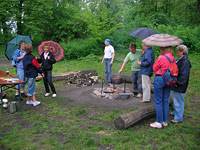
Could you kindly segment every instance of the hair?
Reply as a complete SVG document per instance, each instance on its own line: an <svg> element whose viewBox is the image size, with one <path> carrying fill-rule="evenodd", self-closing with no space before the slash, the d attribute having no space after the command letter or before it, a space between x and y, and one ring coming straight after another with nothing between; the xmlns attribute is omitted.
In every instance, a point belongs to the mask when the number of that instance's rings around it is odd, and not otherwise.
<svg viewBox="0 0 200 150"><path fill-rule="evenodd" d="M19 50L20 48L22 43L25 43L26 45L26 42L22 40L21 40L19 44Z"/></svg>
<svg viewBox="0 0 200 150"><path fill-rule="evenodd" d="M144 44L142 41L142 46L150 47L151 46Z"/></svg>
<svg viewBox="0 0 200 150"><path fill-rule="evenodd" d="M187 55L188 54L188 50L187 46L183 45L179 45L178 47L177 45L177 50L180 50L178 51L183 52L183 55Z"/></svg>
<svg viewBox="0 0 200 150"><path fill-rule="evenodd" d="M136 49L136 44L134 43L130 43L129 48L134 49Z"/></svg>
<svg viewBox="0 0 200 150"><path fill-rule="evenodd" d="M25 45L25 51L27 54L31 54L32 52L32 45L28 43Z"/></svg>
<svg viewBox="0 0 200 150"><path fill-rule="evenodd" d="M51 48L47 45L44 45L43 49L44 48L45 49L46 47L49 51L50 49Z"/></svg>
<svg viewBox="0 0 200 150"><path fill-rule="evenodd" d="M160 50L161 54L167 53L168 52L172 53L173 56L173 51L172 46L167 46L169 47L160 47Z"/></svg>

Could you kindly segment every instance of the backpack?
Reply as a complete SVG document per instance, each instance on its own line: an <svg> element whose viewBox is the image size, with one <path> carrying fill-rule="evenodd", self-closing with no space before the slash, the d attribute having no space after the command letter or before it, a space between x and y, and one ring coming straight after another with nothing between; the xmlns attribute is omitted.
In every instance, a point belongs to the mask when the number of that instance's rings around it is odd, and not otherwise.
<svg viewBox="0 0 200 150"><path fill-rule="evenodd" d="M13 58L14 54L15 56L16 51L18 51L17 57L21 56L20 55L20 51L17 49L18 50L14 51L11 62L11 66L16 67L16 62Z"/></svg>
<svg viewBox="0 0 200 150"><path fill-rule="evenodd" d="M169 86L175 83L176 83L178 74L178 69L175 59L175 57L171 63L171 61L168 56L164 55L162 56L164 56L168 59L170 63L168 69L166 71L163 75L164 82Z"/></svg>

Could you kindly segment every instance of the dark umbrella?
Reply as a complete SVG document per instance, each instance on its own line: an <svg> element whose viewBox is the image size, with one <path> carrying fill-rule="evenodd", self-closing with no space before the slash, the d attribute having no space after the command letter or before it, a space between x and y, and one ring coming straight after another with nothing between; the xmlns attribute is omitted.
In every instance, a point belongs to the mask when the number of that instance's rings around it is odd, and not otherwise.
<svg viewBox="0 0 200 150"><path fill-rule="evenodd" d="M151 29L146 27L141 27L143 28L138 28L128 33L129 34L134 37L136 38L143 39L154 34L157 34L157 32Z"/></svg>
<svg viewBox="0 0 200 150"><path fill-rule="evenodd" d="M165 47L177 45L179 45L184 42L179 38L168 34L155 34L153 35L148 37L143 40L142 39L142 43L144 43L146 45L156 46Z"/></svg>
<svg viewBox="0 0 200 150"><path fill-rule="evenodd" d="M5 52L5 56L10 60L12 57L14 51L19 48L20 41L26 41L24 42L32 44L32 40L31 40L30 36L20 35L15 36L12 40L10 40L7 44Z"/></svg>
<svg viewBox="0 0 200 150"><path fill-rule="evenodd" d="M44 46L48 46L50 47L50 51L52 52L54 56L56 61L59 61L63 59L64 57L64 51L60 44L53 41L45 41L41 43L38 47L38 54L41 55L44 51Z"/></svg>

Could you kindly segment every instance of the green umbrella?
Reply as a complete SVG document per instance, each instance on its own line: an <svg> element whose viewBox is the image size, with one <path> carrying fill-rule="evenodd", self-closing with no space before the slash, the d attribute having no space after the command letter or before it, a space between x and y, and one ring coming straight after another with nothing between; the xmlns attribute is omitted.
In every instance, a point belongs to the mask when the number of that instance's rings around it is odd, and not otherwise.
<svg viewBox="0 0 200 150"><path fill-rule="evenodd" d="M32 44L32 40L31 40L30 36L20 35L15 36L12 40L10 40L7 44L5 52L5 55L9 60L12 59L13 52L17 49L19 48L20 41L26 41L24 42Z"/></svg>

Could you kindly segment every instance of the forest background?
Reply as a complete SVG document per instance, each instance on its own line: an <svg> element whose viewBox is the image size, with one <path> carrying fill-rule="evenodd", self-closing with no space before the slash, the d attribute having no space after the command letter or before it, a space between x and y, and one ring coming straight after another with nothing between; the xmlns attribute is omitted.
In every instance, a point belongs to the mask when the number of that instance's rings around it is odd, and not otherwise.
<svg viewBox="0 0 200 150"><path fill-rule="evenodd" d="M141 40L132 37L127 33L135 29L141 27L148 27L160 33L167 33L181 38L188 47L190 52L200 52L200 0L33 0L0 0L0 40L1 56L3 56L6 44L10 40L16 35L30 35L33 41L33 45L37 50L37 47L42 41L51 40L55 41L61 44L65 51L65 59L75 59L89 55L89 54L102 55L104 47L104 41L107 37L111 40L112 44L117 52L123 52L127 49L130 42L135 42L141 48Z"/></svg>

